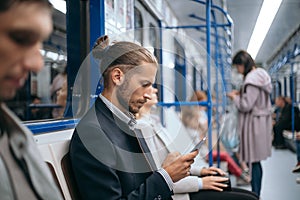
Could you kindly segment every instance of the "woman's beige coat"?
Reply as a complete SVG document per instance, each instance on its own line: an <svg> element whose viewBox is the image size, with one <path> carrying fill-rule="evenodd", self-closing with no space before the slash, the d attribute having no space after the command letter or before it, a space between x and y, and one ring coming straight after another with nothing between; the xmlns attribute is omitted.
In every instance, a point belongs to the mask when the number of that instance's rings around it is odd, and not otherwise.
<svg viewBox="0 0 300 200"><path fill-rule="evenodd" d="M271 155L272 139L272 131L271 106L270 95L272 88L271 79L267 72L261 68L257 68L248 73L242 86L241 95L234 98L234 103L237 107L239 112L238 131L240 135L240 146L239 151L241 160L251 163L259 161L264 160Z"/></svg>

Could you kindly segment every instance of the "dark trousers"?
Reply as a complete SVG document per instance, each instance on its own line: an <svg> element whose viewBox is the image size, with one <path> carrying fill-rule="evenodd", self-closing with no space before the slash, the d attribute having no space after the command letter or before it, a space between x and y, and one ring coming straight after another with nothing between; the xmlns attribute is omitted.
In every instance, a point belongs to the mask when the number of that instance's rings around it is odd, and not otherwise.
<svg viewBox="0 0 300 200"><path fill-rule="evenodd" d="M274 146L281 145L285 145L283 134L283 132L286 128L287 130L286 126L283 126L279 124L278 125L274 125L273 129L274 135L273 144Z"/></svg>
<svg viewBox="0 0 300 200"><path fill-rule="evenodd" d="M254 194L254 193L247 190L236 188L232 188L232 191L223 191L221 192L213 190L199 190L198 192L192 193L189 194L190 198L190 200L202 200L206 199L213 200L257 200L259 199L257 195Z"/></svg>
<svg viewBox="0 0 300 200"><path fill-rule="evenodd" d="M296 140L296 146L297 160L299 164L300 161L300 140Z"/></svg>
<svg viewBox="0 0 300 200"><path fill-rule="evenodd" d="M260 196L261 187L263 171L262 170L261 163L259 162L254 162L256 163L252 163L252 177L251 181L252 193L253 191L256 195Z"/></svg>

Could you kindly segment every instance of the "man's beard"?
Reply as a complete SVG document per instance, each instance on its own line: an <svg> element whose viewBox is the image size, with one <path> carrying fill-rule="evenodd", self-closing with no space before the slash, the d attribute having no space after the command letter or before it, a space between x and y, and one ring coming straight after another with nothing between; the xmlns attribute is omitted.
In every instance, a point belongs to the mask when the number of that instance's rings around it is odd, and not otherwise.
<svg viewBox="0 0 300 200"><path fill-rule="evenodd" d="M132 113L132 114L136 114L138 111L135 110L137 109L131 108L133 107L129 105L131 94L128 93L128 84L125 80L124 82L121 86L120 85L117 89L116 95L120 105L126 110Z"/></svg>

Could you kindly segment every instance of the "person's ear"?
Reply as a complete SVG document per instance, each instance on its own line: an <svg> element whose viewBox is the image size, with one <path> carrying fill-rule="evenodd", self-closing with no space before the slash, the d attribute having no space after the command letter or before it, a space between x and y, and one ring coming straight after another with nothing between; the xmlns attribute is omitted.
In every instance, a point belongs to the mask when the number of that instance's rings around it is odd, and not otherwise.
<svg viewBox="0 0 300 200"><path fill-rule="evenodd" d="M111 78L114 84L117 85L122 85L122 84L124 80L124 74L120 68L114 68L111 73Z"/></svg>

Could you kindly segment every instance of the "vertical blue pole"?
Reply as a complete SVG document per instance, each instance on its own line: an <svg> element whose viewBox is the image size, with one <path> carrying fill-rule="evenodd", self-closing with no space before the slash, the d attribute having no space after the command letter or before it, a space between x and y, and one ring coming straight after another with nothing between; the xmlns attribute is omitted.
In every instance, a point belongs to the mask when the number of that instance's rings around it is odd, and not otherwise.
<svg viewBox="0 0 300 200"><path fill-rule="evenodd" d="M104 35L105 33L105 0L90 0L89 3L89 7L90 13L89 11L90 27L90 36L89 34L90 39L89 44L90 42L90 51L91 51L95 42L98 37ZM101 71L100 74L96 73L95 74L95 69L98 69L98 66L94 66L97 64L91 61L90 60L91 68L90 77L90 82L92 86L97 82L98 82L95 93L97 95L102 92L103 88L99 80L101 79ZM92 105L95 100L96 99L90 98L90 105Z"/></svg>
<svg viewBox="0 0 300 200"><path fill-rule="evenodd" d="M203 70L201 69L200 69L200 88L203 92L204 88L203 74Z"/></svg>
<svg viewBox="0 0 300 200"><path fill-rule="evenodd" d="M104 1L106 0L90 0L90 4L89 7L90 11L89 15L90 19L90 50L91 50L94 44L94 43L98 37L105 34L105 7Z"/></svg>
<svg viewBox="0 0 300 200"><path fill-rule="evenodd" d="M288 78L284 77L284 95L286 98L287 94L287 79Z"/></svg>
<svg viewBox="0 0 300 200"><path fill-rule="evenodd" d="M279 91L278 78L278 72L276 72L276 77L275 88L276 86L275 91L275 99L274 100L276 100L276 99L279 95ZM279 112L276 112L276 121L278 121L279 117Z"/></svg>
<svg viewBox="0 0 300 200"><path fill-rule="evenodd" d="M73 117L72 105L72 101L74 101L74 100L71 94L72 94L72 90L75 81L76 75L80 67L82 54L82 46L80 34L82 28L81 27L80 23L82 16L81 17L80 6L80 2L79 0L75 1L68 0L66 1L67 9L66 17L67 35L67 72L68 76L67 81L68 88L67 103L65 110L64 116L67 117Z"/></svg>
<svg viewBox="0 0 300 200"><path fill-rule="evenodd" d="M279 86L278 82L279 76L277 71L276 76L276 83L275 84L276 88L275 93L275 97L277 97L281 95L280 93L279 95Z"/></svg>
<svg viewBox="0 0 300 200"><path fill-rule="evenodd" d="M292 134L294 139L294 133L295 135L294 130L294 114L295 116L294 109L294 73L293 71L294 67L294 63L291 63L291 94L292 106L291 110L292 108L291 112L292 122Z"/></svg>
<svg viewBox="0 0 300 200"><path fill-rule="evenodd" d="M218 111L219 105L219 75L218 77L219 69L219 45L218 30L216 24L217 24L216 21L215 12L213 11L211 12L214 24L215 43L215 54L216 80L216 104L215 106L216 110L216 114L217 132L217 138L219 138L220 125L219 122L219 109ZM220 144L218 139L217 142L217 167L220 168Z"/></svg>
<svg viewBox="0 0 300 200"><path fill-rule="evenodd" d="M209 166L211 166L213 165L212 146L212 128L211 121L212 115L212 107L211 88L211 82L210 75L211 75L210 71L211 61L211 57L210 52L211 54L210 43L210 39L211 29L210 31L211 25L210 17L211 13L211 0L207 0L206 3L206 34L207 54L207 80L208 100L208 138L209 156L208 154L209 160Z"/></svg>
<svg viewBox="0 0 300 200"><path fill-rule="evenodd" d="M162 39L163 35L162 28L162 21L160 20L158 20L159 30L159 42L160 46L159 53L160 60L159 58L160 72L160 79L159 94L160 102L164 102L164 98L163 81L163 55L162 44L163 40ZM164 126L165 124L163 110L162 108L160 114L161 120L161 122Z"/></svg>

